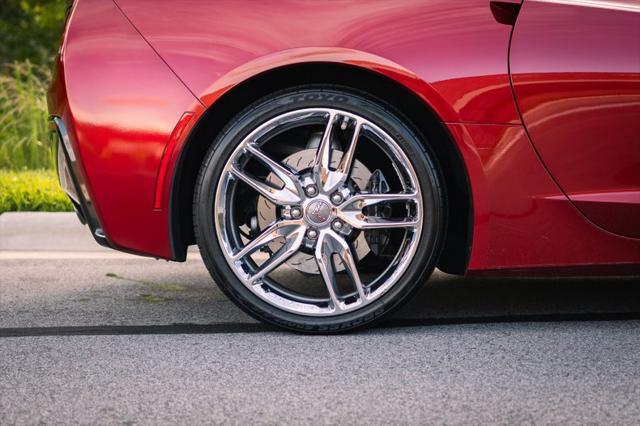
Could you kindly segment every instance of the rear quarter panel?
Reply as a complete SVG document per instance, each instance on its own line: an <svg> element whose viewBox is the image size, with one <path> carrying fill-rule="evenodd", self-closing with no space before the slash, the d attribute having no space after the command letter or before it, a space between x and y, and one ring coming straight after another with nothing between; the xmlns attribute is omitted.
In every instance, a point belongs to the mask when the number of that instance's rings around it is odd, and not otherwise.
<svg viewBox="0 0 640 426"><path fill-rule="evenodd" d="M355 63L386 74L408 86L430 103L444 120L453 121L519 123L509 84L506 59L511 27L495 23L487 0L374 0L356 1L340 0L326 1L296 0L238 1L187 0L176 2L150 0L117 0L118 4L146 38L194 93L207 105L212 104L221 94L240 81L263 70L292 63L315 61Z"/></svg>
<svg viewBox="0 0 640 426"><path fill-rule="evenodd" d="M57 78L64 81L53 87L66 87L66 94L54 89L51 112L62 116L71 132L70 136L85 171L87 194L96 207L98 217L109 241L115 247L160 257L170 258L167 212L153 209L154 188L159 161L171 132L185 110L196 109L202 106L148 45L111 1L97 0L81 0L76 5L71 16L61 53Z"/></svg>

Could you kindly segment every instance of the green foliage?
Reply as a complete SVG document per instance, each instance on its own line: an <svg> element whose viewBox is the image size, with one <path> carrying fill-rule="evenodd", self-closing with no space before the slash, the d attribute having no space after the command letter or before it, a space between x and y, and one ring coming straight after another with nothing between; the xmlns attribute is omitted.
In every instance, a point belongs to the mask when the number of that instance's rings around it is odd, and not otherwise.
<svg viewBox="0 0 640 426"><path fill-rule="evenodd" d="M54 170L54 155L48 132L46 96L47 87L50 80L50 64L59 46L67 5L67 0L0 0L0 213L7 211L72 211L72 205L59 186Z"/></svg>
<svg viewBox="0 0 640 426"><path fill-rule="evenodd" d="M52 169L54 165L52 147L49 139L47 117L46 92L50 77L50 63L59 46L68 0L0 0L0 169Z"/></svg>
<svg viewBox="0 0 640 426"><path fill-rule="evenodd" d="M12 172L13 171L0 170L0 214L9 211L72 211L73 209L69 199L59 186L55 172L51 170L40 170Z"/></svg>
<svg viewBox="0 0 640 426"><path fill-rule="evenodd" d="M48 64L58 48L68 2L64 0L0 0L0 54L0 64L28 61L41 65Z"/></svg>
<svg viewBox="0 0 640 426"><path fill-rule="evenodd" d="M30 61L3 66L0 73L0 168L17 170L26 168L30 169L53 168L55 164L52 144L50 140L48 128L48 116L46 102L46 92L50 73L45 67L33 65Z"/></svg>

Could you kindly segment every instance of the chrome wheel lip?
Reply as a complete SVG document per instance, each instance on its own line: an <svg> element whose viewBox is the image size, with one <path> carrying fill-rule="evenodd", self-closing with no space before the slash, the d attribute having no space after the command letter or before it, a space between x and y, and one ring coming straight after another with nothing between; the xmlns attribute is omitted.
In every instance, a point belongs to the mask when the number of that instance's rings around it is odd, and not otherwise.
<svg viewBox="0 0 640 426"><path fill-rule="evenodd" d="M217 182L215 196L215 230L219 244L228 265L239 280L254 294L269 304L285 311L300 315L324 317L339 315L354 311L377 300L392 288L406 271L418 247L423 230L423 197L420 182L411 162L399 145L387 132L371 121L357 114L341 109L319 107L292 110L272 118L259 125L244 138L232 152ZM227 229L226 210L229 183L238 177L234 173L235 162L239 155L245 152L280 125L311 117L315 115L326 115L330 120L337 115L355 120L358 125L374 134L389 152L401 164L392 164L399 175L405 173L411 185L411 190L408 194L415 200L415 213L417 220L411 231L407 231L402 245L408 244L399 261L394 260L368 287L373 288L379 279L386 276L385 282L376 286L374 290L365 294L362 290L356 302L338 306L334 303L325 307L288 298L269 287L267 273L257 280L240 268L229 233L234 231ZM305 213L302 218L288 221L292 231L292 247L299 247L303 242L309 230L317 231L317 235L314 239L316 253L321 250L326 241L335 241L341 237L331 226L333 220L338 219L349 225L360 220L357 208L352 212L343 209L359 201L359 193L335 206L330 197L337 187L317 182L317 194L309 196L305 193L305 186L302 178L294 182L299 200L289 194L291 203L301 206ZM310 222L305 211L314 202L320 200L328 204L332 212L329 218L320 224ZM402 181L404 191L408 190L406 182ZM401 247L396 256L405 249Z"/></svg>

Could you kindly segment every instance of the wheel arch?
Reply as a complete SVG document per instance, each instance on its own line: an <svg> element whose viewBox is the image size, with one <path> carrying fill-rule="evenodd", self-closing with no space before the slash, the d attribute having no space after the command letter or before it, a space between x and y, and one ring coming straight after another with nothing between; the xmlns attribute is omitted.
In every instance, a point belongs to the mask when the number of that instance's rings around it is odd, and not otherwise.
<svg viewBox="0 0 640 426"><path fill-rule="evenodd" d="M438 111L434 110L433 103L426 101L422 93L416 93L415 86L425 83L405 74L399 75L397 79L388 76L388 72L384 73L354 64L330 62L304 62L285 65L265 70L243 80L213 99L213 95L203 96L203 102L208 106L186 139L175 164L171 184L169 206L169 218L171 249L175 260L185 260L187 247L195 242L193 230L193 194L199 169L210 145L217 135L233 117L248 105L272 93L291 87L306 84L330 84L346 86L384 100L406 117L419 133L428 136L441 169L449 204L446 236L438 267L446 272L463 274L466 270L470 254L473 232L471 189L465 164L453 138L441 121L452 118L449 109L440 105L440 99L435 100L438 105ZM397 80L409 80L414 87L409 88Z"/></svg>

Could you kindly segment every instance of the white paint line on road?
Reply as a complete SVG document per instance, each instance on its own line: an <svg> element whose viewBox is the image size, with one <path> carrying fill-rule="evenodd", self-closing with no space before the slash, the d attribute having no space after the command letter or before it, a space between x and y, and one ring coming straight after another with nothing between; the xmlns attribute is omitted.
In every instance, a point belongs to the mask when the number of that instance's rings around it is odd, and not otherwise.
<svg viewBox="0 0 640 426"><path fill-rule="evenodd" d="M114 251L79 252L69 251L0 251L0 260L72 260L76 259L81 260L101 260L120 259L127 260L154 259L147 257L140 256ZM188 252L188 259L201 259L200 254L196 252Z"/></svg>

